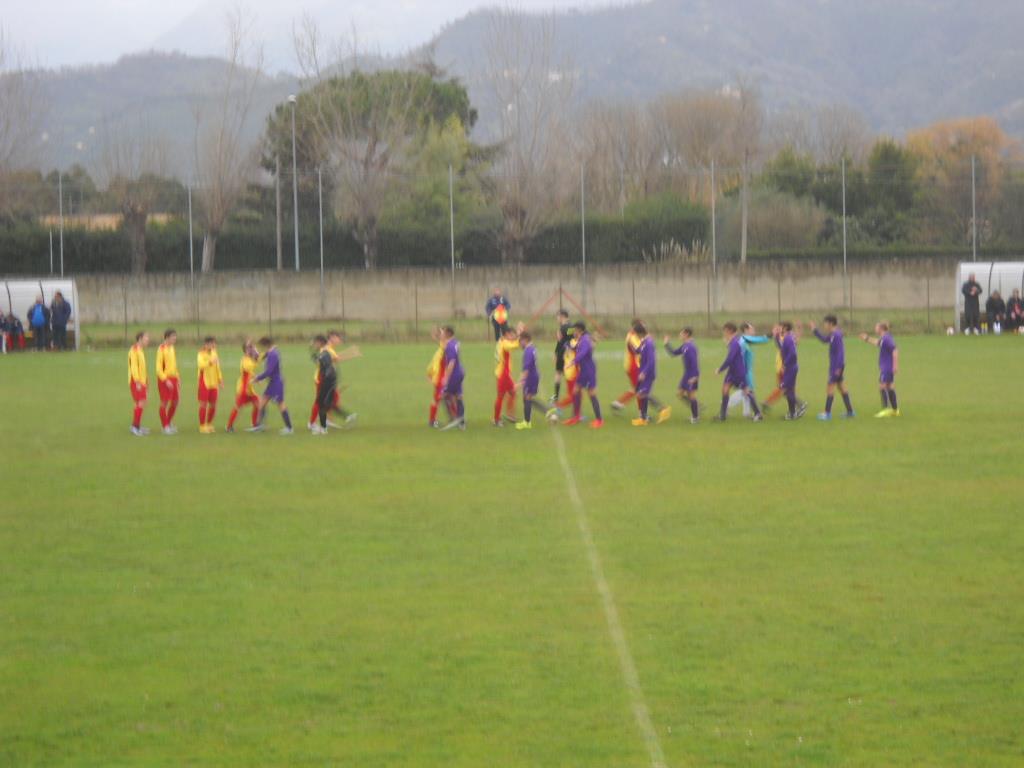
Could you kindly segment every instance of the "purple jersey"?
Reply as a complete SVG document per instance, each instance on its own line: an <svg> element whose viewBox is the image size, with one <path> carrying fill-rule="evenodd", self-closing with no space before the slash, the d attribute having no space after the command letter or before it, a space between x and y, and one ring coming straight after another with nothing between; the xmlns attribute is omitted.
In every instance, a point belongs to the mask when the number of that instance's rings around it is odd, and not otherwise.
<svg viewBox="0 0 1024 768"><path fill-rule="evenodd" d="M670 344L666 343L665 347L667 352L672 356L681 356L683 359L683 380L688 381L694 378L699 378L700 374L698 356L698 351L695 343L691 340L686 342L678 348L673 348Z"/></svg>
<svg viewBox="0 0 1024 768"><path fill-rule="evenodd" d="M585 333L578 338L575 355L575 362L578 372L578 385L585 389L592 389L596 387L596 364L593 358L593 344L590 335Z"/></svg>
<svg viewBox="0 0 1024 768"><path fill-rule="evenodd" d="M638 389L649 392L653 385L656 378L656 346L654 340L649 336L645 336L642 340L638 349L639 356L640 360L638 374Z"/></svg>
<svg viewBox="0 0 1024 768"><path fill-rule="evenodd" d="M891 334L886 333L881 336L879 343L879 368L881 373L892 375L894 372L894 353L896 349L896 344Z"/></svg>
<svg viewBox="0 0 1024 768"><path fill-rule="evenodd" d="M781 340L776 341L779 348L782 361L783 371L788 373L792 370L794 372L798 371L797 343L794 337L791 333L786 333Z"/></svg>
<svg viewBox="0 0 1024 768"><path fill-rule="evenodd" d="M284 391L284 382L280 362L280 354L276 346L268 350L265 356L265 363L263 372L256 377L255 381L268 381L264 392L265 396L278 402L283 401Z"/></svg>
<svg viewBox="0 0 1024 768"><path fill-rule="evenodd" d="M726 381L736 387L742 388L746 386L747 371L743 356L743 351L739 336L735 335L728 343L726 359L718 369L719 373L726 372Z"/></svg>
<svg viewBox="0 0 1024 768"><path fill-rule="evenodd" d="M838 328L834 328L830 334L826 335L815 329L814 334L821 342L829 344L829 356L830 374L834 375L845 368L845 346L842 331Z"/></svg>
<svg viewBox="0 0 1024 768"><path fill-rule="evenodd" d="M444 351L444 362L445 370L447 370L449 365L452 365L450 379L461 381L465 375L461 365L460 354L460 347L457 339L453 338L446 343Z"/></svg>
<svg viewBox="0 0 1024 768"><path fill-rule="evenodd" d="M536 350L535 346L531 343L524 349L522 361L522 370L524 378L524 385L527 390L532 393L536 393L539 383L539 373L537 365Z"/></svg>

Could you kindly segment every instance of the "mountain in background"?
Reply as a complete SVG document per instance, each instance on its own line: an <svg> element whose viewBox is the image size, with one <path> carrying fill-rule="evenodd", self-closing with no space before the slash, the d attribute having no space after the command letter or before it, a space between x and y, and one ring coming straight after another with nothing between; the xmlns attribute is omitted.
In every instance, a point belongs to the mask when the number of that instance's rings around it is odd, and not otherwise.
<svg viewBox="0 0 1024 768"><path fill-rule="evenodd" d="M744 76L758 85L768 112L843 103L859 110L877 131L895 136L942 118L984 114L996 117L1010 134L1024 138L1024 49L1019 32L1024 29L1024 1L1002 0L971 3L955 0L658 0L626 6L559 14L556 29L557 59L569 59L579 77L579 99L644 102L663 93L693 88L719 88ZM87 160L102 120L128 116L161 128L174 143L177 161L185 177L191 168L192 104L206 95L224 65L217 59L161 54L129 56L110 66L62 70L45 74L45 94L51 105L47 167ZM490 11L470 14L444 28L432 42L436 62L466 83L481 114L479 133L484 140L495 104L483 76ZM296 87L296 77L284 74L263 78L248 131L256 139L271 108ZM326 23L322 30L325 40L345 36L350 21L338 11L337 29ZM266 44L279 48L292 37L291 24ZM362 59L370 67L389 61Z"/></svg>

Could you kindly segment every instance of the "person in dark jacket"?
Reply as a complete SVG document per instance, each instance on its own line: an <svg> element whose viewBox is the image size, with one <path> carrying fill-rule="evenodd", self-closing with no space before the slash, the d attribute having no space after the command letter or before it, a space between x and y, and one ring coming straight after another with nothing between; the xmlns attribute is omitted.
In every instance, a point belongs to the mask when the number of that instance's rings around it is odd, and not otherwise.
<svg viewBox="0 0 1024 768"><path fill-rule="evenodd" d="M35 303L28 309L27 316L29 326L32 332L36 351L41 351L47 348L50 320L50 310L46 307L42 295L36 297Z"/></svg>
<svg viewBox="0 0 1024 768"><path fill-rule="evenodd" d="M1005 319L1006 305L999 292L994 290L986 302L987 327L990 332L997 333L1001 332Z"/></svg>
<svg viewBox="0 0 1024 768"><path fill-rule="evenodd" d="M980 334L980 297L982 290L980 285L976 280L976 275L972 272L962 287L961 291L964 297L964 330L966 335L972 331L976 334Z"/></svg>
<svg viewBox="0 0 1024 768"><path fill-rule="evenodd" d="M8 351L24 349L25 344L24 335L24 329L22 323L19 318L12 313L9 313L6 318L6 325L7 347Z"/></svg>
<svg viewBox="0 0 1024 768"><path fill-rule="evenodd" d="M485 313L492 325L496 342L499 340L503 332L503 328L508 324L509 313L511 309L511 305L500 289L495 288L485 305Z"/></svg>
<svg viewBox="0 0 1024 768"><path fill-rule="evenodd" d="M61 292L57 290L50 308L53 337L52 342L55 349L63 350L67 348L67 326L71 316L72 310L71 306L64 298Z"/></svg>
<svg viewBox="0 0 1024 768"><path fill-rule="evenodd" d="M1022 300L1019 289L1014 289L1011 296L1006 306L1006 329L1011 332L1015 331L1024 325L1024 300Z"/></svg>

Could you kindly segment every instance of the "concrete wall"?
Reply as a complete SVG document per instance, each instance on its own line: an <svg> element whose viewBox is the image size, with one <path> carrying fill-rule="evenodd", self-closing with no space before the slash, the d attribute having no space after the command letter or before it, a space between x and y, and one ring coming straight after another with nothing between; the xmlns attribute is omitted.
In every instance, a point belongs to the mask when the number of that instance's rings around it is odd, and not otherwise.
<svg viewBox="0 0 1024 768"><path fill-rule="evenodd" d="M502 287L513 303L515 317L525 318L545 307L554 312L561 288L566 306L581 302L591 314L647 316L707 311L709 305L714 312L805 311L839 308L846 305L841 261L798 260L750 263L745 269L736 264L721 265L716 278L703 266L624 264L588 268L585 288L579 268L536 266L513 268L470 268L457 271L453 303L451 276L447 270L331 271L324 275L323 307L319 272L222 272L194 277L196 309L205 322L273 320L311 320L323 317L374 321L479 317L491 287ZM171 273L139 276L82 275L76 277L82 322L129 323L182 321L195 316L190 275ZM923 309L930 303L932 307L951 307L955 298L956 258L922 258L866 261L849 264L847 289L856 308Z"/></svg>

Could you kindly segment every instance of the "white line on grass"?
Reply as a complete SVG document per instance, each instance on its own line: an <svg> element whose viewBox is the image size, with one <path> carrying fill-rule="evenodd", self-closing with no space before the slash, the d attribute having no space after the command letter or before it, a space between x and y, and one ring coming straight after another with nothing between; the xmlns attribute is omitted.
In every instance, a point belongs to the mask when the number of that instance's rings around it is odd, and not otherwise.
<svg viewBox="0 0 1024 768"><path fill-rule="evenodd" d="M600 595L610 636L618 658L621 672L628 692L637 726L646 745L653 768L665 768L665 760L661 744L653 724L640 682L636 666L629 648L611 589L606 579L585 508L566 451L564 441L558 429L551 429L559 460L566 480L569 497L577 516L577 522L590 565L596 589Z"/></svg>

